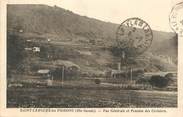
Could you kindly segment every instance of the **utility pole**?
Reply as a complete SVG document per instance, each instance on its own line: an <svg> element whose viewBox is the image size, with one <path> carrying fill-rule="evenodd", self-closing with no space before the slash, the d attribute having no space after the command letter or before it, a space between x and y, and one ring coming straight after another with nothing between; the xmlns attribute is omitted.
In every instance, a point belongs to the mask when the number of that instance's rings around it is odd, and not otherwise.
<svg viewBox="0 0 183 117"><path fill-rule="evenodd" d="M64 64L62 67L62 85L63 87L64 77Z"/></svg>
<svg viewBox="0 0 183 117"><path fill-rule="evenodd" d="M129 79L128 78L128 72L127 59L125 51L122 51L121 56L121 69L124 65L125 75L125 80Z"/></svg>
<svg viewBox="0 0 183 117"><path fill-rule="evenodd" d="M130 81L132 86L132 80L133 76L132 72L133 74L133 70L131 66L130 71Z"/></svg>
<svg viewBox="0 0 183 117"><path fill-rule="evenodd" d="M122 51L121 56L121 67L120 68L124 67L122 66L127 64L125 62L126 57L125 53L126 52Z"/></svg>

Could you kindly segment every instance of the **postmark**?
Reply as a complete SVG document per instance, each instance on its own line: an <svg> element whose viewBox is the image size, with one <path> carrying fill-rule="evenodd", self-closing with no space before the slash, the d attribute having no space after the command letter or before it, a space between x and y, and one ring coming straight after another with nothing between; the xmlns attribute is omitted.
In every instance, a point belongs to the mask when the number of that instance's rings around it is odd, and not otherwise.
<svg viewBox="0 0 183 117"><path fill-rule="evenodd" d="M130 18L121 23L121 24L118 28L116 33L116 37L119 48L120 48L124 51L127 56L137 56L141 54L147 50L150 46L152 42L153 38L153 34L150 26L143 20L139 18Z"/></svg>
<svg viewBox="0 0 183 117"><path fill-rule="evenodd" d="M169 19L170 26L174 32L176 32L179 36L183 36L183 2L176 4L172 9L170 14Z"/></svg>

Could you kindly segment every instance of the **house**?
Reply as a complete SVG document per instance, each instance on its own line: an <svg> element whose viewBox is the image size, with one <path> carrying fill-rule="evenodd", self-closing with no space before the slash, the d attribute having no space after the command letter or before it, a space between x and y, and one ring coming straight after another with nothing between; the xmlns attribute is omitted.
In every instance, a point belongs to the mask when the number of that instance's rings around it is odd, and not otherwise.
<svg viewBox="0 0 183 117"><path fill-rule="evenodd" d="M20 29L19 32L22 33L24 32L23 29Z"/></svg>
<svg viewBox="0 0 183 117"><path fill-rule="evenodd" d="M48 38L47 41L50 42L51 40L52 39Z"/></svg>
<svg viewBox="0 0 183 117"><path fill-rule="evenodd" d="M23 48L27 51L32 51L32 48Z"/></svg>
<svg viewBox="0 0 183 117"><path fill-rule="evenodd" d="M28 42L32 42L33 41L29 39L25 40Z"/></svg>
<svg viewBox="0 0 183 117"><path fill-rule="evenodd" d="M40 47L33 47L32 51L33 49L33 52L40 52Z"/></svg>
<svg viewBox="0 0 183 117"><path fill-rule="evenodd" d="M111 78L118 78L125 77L125 72L121 70L111 70L111 74L110 72L111 76Z"/></svg>
<svg viewBox="0 0 183 117"><path fill-rule="evenodd" d="M41 75L41 76L49 78L50 76L51 78L51 71L48 69L39 69L37 72L37 74Z"/></svg>
<svg viewBox="0 0 183 117"><path fill-rule="evenodd" d="M127 77L130 77L130 75L134 76L135 78L142 77L144 74L144 70L142 69L137 68L133 68L133 71L132 69L124 70L111 70L110 75L111 73L111 78L123 78L123 79L127 78L128 79Z"/></svg>
<svg viewBox="0 0 183 117"><path fill-rule="evenodd" d="M71 61L61 60L54 60L56 61L48 62L42 61L36 62L35 60L34 64L40 66L38 67L42 69L40 69L36 70L36 74L39 75L47 77L50 76L48 77L53 77L54 80L61 80L64 76L64 79L75 78L79 75L80 75L80 67L76 64Z"/></svg>

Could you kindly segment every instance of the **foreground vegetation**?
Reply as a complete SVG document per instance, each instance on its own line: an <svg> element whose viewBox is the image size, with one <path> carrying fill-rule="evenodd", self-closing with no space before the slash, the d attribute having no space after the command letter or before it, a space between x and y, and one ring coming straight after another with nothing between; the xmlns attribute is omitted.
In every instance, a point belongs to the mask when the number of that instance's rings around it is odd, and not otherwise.
<svg viewBox="0 0 183 117"><path fill-rule="evenodd" d="M49 108L47 107L58 108L80 108L107 107L144 107L142 108L149 107L177 107L177 94L172 92L168 92L146 91L124 90L103 90L81 89L77 89L73 88L73 89L57 87L48 88L44 87L46 88L12 88L8 89L8 96L7 107L22 107L20 108L26 107Z"/></svg>

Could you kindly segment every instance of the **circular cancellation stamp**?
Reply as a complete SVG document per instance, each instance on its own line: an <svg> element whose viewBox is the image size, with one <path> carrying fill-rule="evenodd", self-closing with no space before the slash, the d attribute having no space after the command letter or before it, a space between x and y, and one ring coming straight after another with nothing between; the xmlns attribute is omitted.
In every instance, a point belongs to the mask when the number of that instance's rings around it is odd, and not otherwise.
<svg viewBox="0 0 183 117"><path fill-rule="evenodd" d="M118 45L118 47L124 51L127 56L137 56L141 54L147 50L150 46L152 42L153 38L153 34L151 29L149 25L143 20L139 18L130 18L121 23L121 24L118 28L116 33L116 37Z"/></svg>
<svg viewBox="0 0 183 117"><path fill-rule="evenodd" d="M183 2L177 4L172 8L169 18L169 22L171 27L178 35L183 36Z"/></svg>

